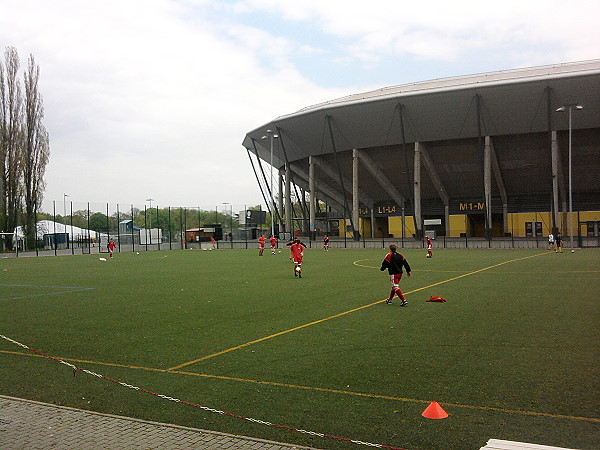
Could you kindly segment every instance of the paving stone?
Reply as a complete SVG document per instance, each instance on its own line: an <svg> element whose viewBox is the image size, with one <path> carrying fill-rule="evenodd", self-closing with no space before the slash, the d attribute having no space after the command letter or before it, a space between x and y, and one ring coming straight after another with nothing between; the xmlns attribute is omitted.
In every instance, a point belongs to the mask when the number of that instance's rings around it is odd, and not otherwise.
<svg viewBox="0 0 600 450"><path fill-rule="evenodd" d="M103 414L0 395L0 446L1 450L58 449L80 449L85 450L108 449L212 449L270 450L309 449L304 447L198 429L153 422L119 416Z"/></svg>

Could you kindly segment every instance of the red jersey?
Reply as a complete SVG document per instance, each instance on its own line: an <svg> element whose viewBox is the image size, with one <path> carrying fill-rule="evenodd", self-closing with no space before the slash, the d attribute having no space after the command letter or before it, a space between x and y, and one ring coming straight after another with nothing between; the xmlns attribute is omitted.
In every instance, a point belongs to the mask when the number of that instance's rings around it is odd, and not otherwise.
<svg viewBox="0 0 600 450"><path fill-rule="evenodd" d="M302 253L305 248L302 244L298 243L293 243L290 247L291 254L294 261L299 262L303 261L302 260Z"/></svg>
<svg viewBox="0 0 600 450"><path fill-rule="evenodd" d="M258 238L258 240L260 248L264 248L265 244L265 238L262 236Z"/></svg>
<svg viewBox="0 0 600 450"><path fill-rule="evenodd" d="M388 268L389 275L402 274L402 268L406 269L407 274L411 272L410 266L402 254L395 252L391 252L386 255L383 261L380 270L383 271Z"/></svg>
<svg viewBox="0 0 600 450"><path fill-rule="evenodd" d="M432 242L430 238L428 237L426 237L426 240L427 248L430 249L432 248Z"/></svg>
<svg viewBox="0 0 600 450"><path fill-rule="evenodd" d="M273 235L270 239L271 247L276 247L277 243L277 240Z"/></svg>
<svg viewBox="0 0 600 450"><path fill-rule="evenodd" d="M114 241L111 240L108 244L107 246L108 250L112 252L114 250L115 246L115 245Z"/></svg>

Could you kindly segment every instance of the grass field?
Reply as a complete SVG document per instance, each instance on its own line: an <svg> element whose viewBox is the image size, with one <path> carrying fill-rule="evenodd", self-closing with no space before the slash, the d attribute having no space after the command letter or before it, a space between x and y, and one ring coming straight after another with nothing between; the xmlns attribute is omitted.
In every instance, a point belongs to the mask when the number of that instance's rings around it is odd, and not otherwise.
<svg viewBox="0 0 600 450"><path fill-rule="evenodd" d="M378 270L386 250L306 250L303 279L294 279L286 248L280 254L258 257L256 250L170 251L115 254L115 260L99 261L99 255L0 259L0 334L71 364L157 393L234 414L319 433L407 449L477 449L493 438L577 448L600 448L599 379L600 248L559 254L537 250L436 250L433 259L425 259L426 250L403 250L413 269L413 277L401 279L409 304L406 308L383 302L390 290L387 275ZM159 398L82 372L75 374L67 367L0 338L0 390L2 394L90 410L322 448L341 449L364 446L260 424ZM432 400L440 403L450 417L440 420L426 419L420 415ZM447 303L424 302L433 294L447 298Z"/></svg>

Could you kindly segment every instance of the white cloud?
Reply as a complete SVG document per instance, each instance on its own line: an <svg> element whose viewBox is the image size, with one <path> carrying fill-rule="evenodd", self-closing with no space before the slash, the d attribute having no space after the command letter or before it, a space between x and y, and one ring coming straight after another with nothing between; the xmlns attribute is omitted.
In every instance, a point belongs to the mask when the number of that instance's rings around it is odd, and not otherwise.
<svg viewBox="0 0 600 450"><path fill-rule="evenodd" d="M246 11L253 8L264 11L275 11L287 20L317 24L325 34L348 41L346 47L350 56L367 63L387 57L410 55L419 58L454 60L465 57L472 49L492 48L502 43L514 43L515 54L519 54L519 47L539 45L559 48L558 56L561 60L586 59L597 58L600 39L597 23L600 12L600 2L593 0L577 0L570 2L555 0L509 0L501 2L484 2L473 0L413 2L402 2L395 0L350 1L346 0L296 0L292 2L283 2L276 0L245 0L237 3L244 4Z"/></svg>
<svg viewBox="0 0 600 450"><path fill-rule="evenodd" d="M47 200L62 198L62 193L68 192L72 199L115 202L134 202L150 195L174 204L257 203L261 200L245 151L241 145L245 132L279 115L329 97L329 93L300 76L283 56L290 44L284 38L273 39L267 32L243 27L235 38L223 34L226 24L212 23L200 11L190 18L184 4L159 0L139 2L105 1L101 2L45 1L9 2L0 21L0 41L16 46L23 61L31 51L41 69L41 90L45 100L46 124L51 136L51 157L47 173ZM269 69L260 68L256 54L268 47L270 57L280 60Z"/></svg>
<svg viewBox="0 0 600 450"><path fill-rule="evenodd" d="M101 202L139 202L150 196L163 204L215 205L223 203L257 203L262 200L241 141L247 132L274 118L309 105L380 85L382 78L360 78L364 68L377 76L379 66L406 61L428 61L431 67L469 58L475 52L495 52L508 67L595 58L600 47L600 31L595 22L600 15L600 2L510 1L492 4L472 1L411 3L393 1L249 0L226 2L214 0L111 0L82 2L77 0L3 0L0 18L0 45L17 47L23 64L31 52L41 68L40 88L45 101L46 123L51 139L51 158L47 173L47 199L61 200L65 191L74 200ZM318 84L330 76L337 88L327 90ZM436 72L424 72L414 81L440 77ZM354 73L361 83L349 81Z"/></svg>

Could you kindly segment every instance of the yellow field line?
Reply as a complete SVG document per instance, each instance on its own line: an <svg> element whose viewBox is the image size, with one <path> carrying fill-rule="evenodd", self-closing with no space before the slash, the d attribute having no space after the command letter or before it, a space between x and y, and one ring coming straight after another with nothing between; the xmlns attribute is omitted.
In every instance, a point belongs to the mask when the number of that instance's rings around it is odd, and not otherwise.
<svg viewBox="0 0 600 450"><path fill-rule="evenodd" d="M502 274L538 274L542 273L546 274L551 273L577 273L584 274L588 273L593 274L600 273L600 270L579 270L575 271L559 271L555 272L543 271L503 271ZM447 273L460 273L463 271L457 270L447 270L425 269L418 269L412 271L416 273L424 272ZM368 268L373 269L379 269L379 266L370 266L362 264L359 264L359 262L366 261L370 261L370 259L365 259L361 260L353 261L353 265L360 267ZM539 256L541 254L537 254L529 257ZM511 262L517 260L506 261Z"/></svg>
<svg viewBox="0 0 600 450"><path fill-rule="evenodd" d="M107 366L124 368L131 369L138 369L143 370L160 372L164 372L164 369L158 369L140 366L137 366L122 364L107 362L101 362L89 360L84 360L71 358L55 357L61 360L80 363L93 364ZM45 358L45 356L37 354L20 352L14 351L0 350L0 353L17 355L21 356L25 356Z"/></svg>
<svg viewBox="0 0 600 450"><path fill-rule="evenodd" d="M384 301L386 299L382 299L375 302L315 321L286 330L255 340L224 350L189 361L167 369L167 371L173 371L218 356L258 343L296 331L314 325L349 314L375 305ZM472 275L497 267L513 262L530 258L546 254L545 252L539 254L531 255L524 257L506 261L484 268L426 286L404 293L406 295L436 286L465 277Z"/></svg>
<svg viewBox="0 0 600 450"><path fill-rule="evenodd" d="M430 400L424 400L351 391L318 387L277 382L254 380L235 377L215 375L176 370L172 370L170 373L181 375L213 379L246 383L252 383L271 386L322 392L345 395L412 403L430 404ZM552 418L573 420L600 423L600 419L588 417L555 414L522 410L517 410L494 407L467 405L457 403L443 402L444 407L450 408L454 407L459 408L499 412ZM157 372L164 372L164 370L153 368L112 363L84 360L69 358L58 358L65 361L142 370ZM0 353L11 354L21 356L44 358L42 355L12 351L0 350Z"/></svg>
<svg viewBox="0 0 600 450"><path fill-rule="evenodd" d="M184 371L173 371L171 373L209 378L220 379L230 381L245 382L273 386L307 390L347 395L404 402L430 404L431 400L424 400L382 395L378 394L365 393L335 389L317 387L276 382L254 380L232 377L202 374ZM504 408L481 406L466 405L457 403L442 402L443 406L479 410L494 411L514 414L518 414L575 420L600 423L600 419L596 418L588 417L564 415L522 410L513 410Z"/></svg>
<svg viewBox="0 0 600 450"><path fill-rule="evenodd" d="M331 316L321 319L286 330L252 341L212 354L166 369L169 371L173 371L192 364L199 362L236 350L283 335L295 331L317 324L366 308L372 306L381 302L383 300L378 300L378 301Z"/></svg>

